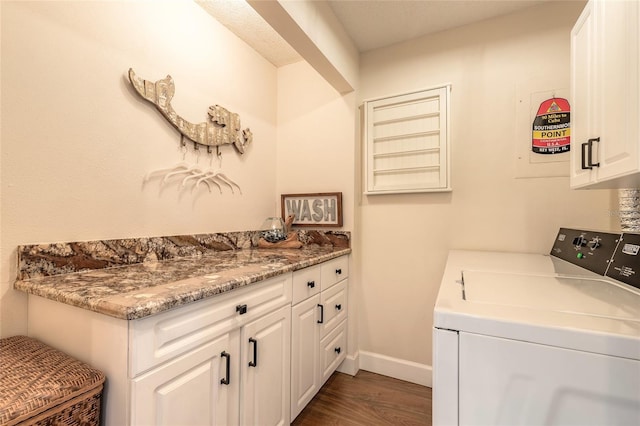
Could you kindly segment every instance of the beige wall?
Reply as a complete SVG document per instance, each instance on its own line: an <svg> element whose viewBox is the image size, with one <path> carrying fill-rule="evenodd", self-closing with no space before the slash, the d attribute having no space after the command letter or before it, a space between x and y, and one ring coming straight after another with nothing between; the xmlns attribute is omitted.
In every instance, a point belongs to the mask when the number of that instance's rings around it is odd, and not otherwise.
<svg viewBox="0 0 640 426"><path fill-rule="evenodd" d="M354 177L354 154L353 143L355 136L356 107L354 94L342 96L316 73L306 62L300 62L282 67L278 71L278 115L277 194L293 193L343 192L343 230L352 230L354 213L353 207L354 193L353 181Z"/></svg>
<svg viewBox="0 0 640 426"><path fill-rule="evenodd" d="M297 24L305 33L323 56L334 66L336 70L351 88L335 86L340 93L348 93L357 87L358 77L358 51L328 4L324 2L312 1L285 1L277 0L280 4ZM324 74L326 79L330 78L331 74Z"/></svg>
<svg viewBox="0 0 640 426"><path fill-rule="evenodd" d="M277 70L193 2L2 2L1 7L2 55L1 85L2 89L1 168L2 193L0 258L0 337L26 332L26 296L11 289L16 275L16 248L19 244L213 232L255 229L273 212L276 189L276 120ZM228 176L240 184L244 194L218 193L179 191L179 183L161 188L158 178L143 186L143 178L147 172L172 166L182 160L178 134L156 110L132 91L125 74L131 66L141 76L154 81L171 73L177 89L172 106L185 118L193 122L205 121L208 106L218 104L240 114L243 127L250 127L254 135L253 143L242 157L229 146L222 148L222 166ZM196 164L196 154L191 147L184 160ZM207 168L209 159L204 151L197 163Z"/></svg>
<svg viewBox="0 0 640 426"><path fill-rule="evenodd" d="M361 296L359 308L359 350L431 366L431 334L433 307L448 249L463 249L535 252L547 253L559 226L609 229L614 194L609 191L570 191L567 177L524 179L515 179L517 90L533 81L544 81L555 87L569 87L569 32L582 7L582 2L552 3L509 16L494 19L363 54L360 59L360 88L358 101L435 86L444 83L452 83L451 114L451 170L453 193L363 196L358 216L361 246L356 248L361 260Z"/></svg>
<svg viewBox="0 0 640 426"><path fill-rule="evenodd" d="M355 209L355 155L354 144L357 120L355 94L341 95L306 62L299 62L278 69L278 114L277 195L293 193L341 192L343 201L343 227L338 229L352 232L352 246L357 238L354 221ZM355 251L351 257L351 268L349 272L349 328L348 357L353 358L357 353L357 323L359 270L354 260L358 256Z"/></svg>
<svg viewBox="0 0 640 426"><path fill-rule="evenodd" d="M559 225L608 229L615 196L611 191L569 191L567 178L515 179L517 89L537 80L568 88L569 52L568 32L583 3L556 3L360 55L359 91L341 96L305 62L276 69L191 2L1 2L1 122L0 336L26 332L26 297L11 288L15 274L15 249L18 244L252 229L266 216L278 213L281 193L339 191L343 193L345 229L353 232L354 251L350 276L350 310L359 320L350 322L350 356L359 350L430 366L432 310L448 249L457 248L546 252ZM361 196L357 105L366 99L429 87L452 82L452 194ZM219 104L239 113L244 126L252 127L254 142L242 158L229 147L223 150L223 169L242 186L243 195L179 192L176 184L161 188L156 179L143 186L142 177L151 170L167 167L181 160L178 134L151 106L134 95L124 75L130 66L147 79L158 79L170 73L177 84L174 106L187 120L203 121L208 105ZM193 163L197 160L191 149L185 159ZM200 156L199 164L208 165L207 155Z"/></svg>

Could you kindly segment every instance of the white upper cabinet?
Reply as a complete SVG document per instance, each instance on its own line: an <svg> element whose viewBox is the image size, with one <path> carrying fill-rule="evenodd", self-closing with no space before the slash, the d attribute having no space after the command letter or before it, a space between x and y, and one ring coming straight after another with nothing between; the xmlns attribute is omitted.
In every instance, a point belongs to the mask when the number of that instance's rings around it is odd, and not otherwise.
<svg viewBox="0 0 640 426"><path fill-rule="evenodd" d="M640 49L640 1L617 1L591 0L586 6L571 32L571 82L572 114L571 188L617 188L640 187L640 71L639 67Z"/></svg>
<svg viewBox="0 0 640 426"><path fill-rule="evenodd" d="M366 101L364 102L365 126L364 136L365 144L366 194L377 194L442 191L450 191L449 162L449 99L450 85L433 89Z"/></svg>

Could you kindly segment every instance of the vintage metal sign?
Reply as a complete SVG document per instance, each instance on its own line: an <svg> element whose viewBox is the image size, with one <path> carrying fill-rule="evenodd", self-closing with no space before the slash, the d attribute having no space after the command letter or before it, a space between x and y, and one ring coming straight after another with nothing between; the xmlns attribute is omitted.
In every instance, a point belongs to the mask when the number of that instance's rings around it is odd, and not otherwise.
<svg viewBox="0 0 640 426"><path fill-rule="evenodd" d="M570 151L570 107L569 103L565 98L554 98L543 101L540 105L533 123L532 130L532 152L540 154L558 154Z"/></svg>

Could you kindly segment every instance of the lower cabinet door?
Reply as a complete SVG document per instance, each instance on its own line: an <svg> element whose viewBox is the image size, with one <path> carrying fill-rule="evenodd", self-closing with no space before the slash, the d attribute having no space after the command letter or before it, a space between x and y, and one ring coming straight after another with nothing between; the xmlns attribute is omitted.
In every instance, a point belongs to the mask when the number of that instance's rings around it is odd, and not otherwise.
<svg viewBox="0 0 640 426"><path fill-rule="evenodd" d="M321 378L320 387L324 384L346 357L347 349L347 321L345 320L323 338L320 344L321 348Z"/></svg>
<svg viewBox="0 0 640 426"><path fill-rule="evenodd" d="M322 315L321 338L322 338L339 324L347 318L348 280L345 279L325 291L321 292L321 305L323 306Z"/></svg>
<svg viewBox="0 0 640 426"><path fill-rule="evenodd" d="M239 379L238 375L239 333L235 331L221 336L199 347L188 353L137 377L131 381L131 425L177 425L182 426L227 425L238 424Z"/></svg>
<svg viewBox="0 0 640 426"><path fill-rule="evenodd" d="M291 307L287 305L244 326L241 330L241 351L240 372L242 383L240 418L240 425L259 426L290 425L290 349Z"/></svg>
<svg viewBox="0 0 640 426"><path fill-rule="evenodd" d="M294 420L297 416L311 400L320 388L320 338L319 309L320 295L316 295L292 307L291 360L291 420Z"/></svg>

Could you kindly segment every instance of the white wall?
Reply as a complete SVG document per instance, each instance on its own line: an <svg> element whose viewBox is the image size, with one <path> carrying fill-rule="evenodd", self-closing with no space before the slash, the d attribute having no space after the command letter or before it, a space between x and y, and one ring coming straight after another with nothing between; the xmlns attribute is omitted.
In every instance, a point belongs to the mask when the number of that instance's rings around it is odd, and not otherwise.
<svg viewBox="0 0 640 426"><path fill-rule="evenodd" d="M150 2L7 2L1 2L1 106L2 112L0 180L2 184L0 284L0 337L26 332L26 295L11 289L16 275L16 248L19 244L217 232L256 229L267 215L272 215L276 188L276 118L277 70L192 1ZM180 136L152 105L135 95L125 75L131 66L142 77L154 81L171 73L176 85L173 106L182 117L193 122L205 121L208 106L218 104L240 114L243 127L250 127L254 135L253 143L242 157L230 146L222 148L224 172L241 185L244 194L210 193L205 189L179 191L179 183L161 187L157 178L143 186L143 178L147 172L172 166L183 158L179 145ZM198 164L207 168L210 159L204 150ZM185 160L194 164L197 158L191 146Z"/></svg>
<svg viewBox="0 0 640 426"><path fill-rule="evenodd" d="M524 179L515 179L517 90L532 81L550 81L554 87L569 87L569 32L582 7L583 2L552 2L520 13L486 21L363 54L360 59L360 87L358 101L425 88L452 82L451 119L452 193L363 196L358 216L361 245L355 248L361 260L361 294L359 309L359 346L361 351L431 366L431 332L434 303L448 250L462 249L534 252L547 253L559 226L609 229L615 195L608 191L570 191L567 177Z"/></svg>

